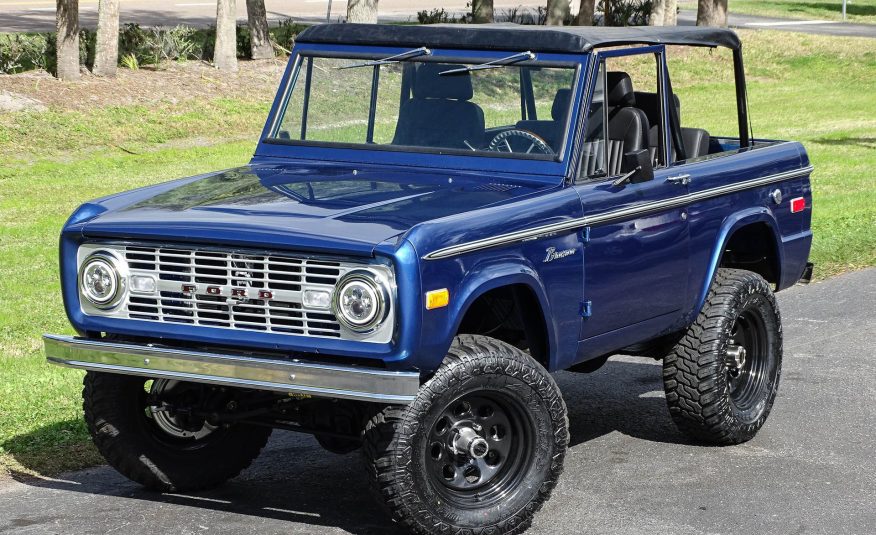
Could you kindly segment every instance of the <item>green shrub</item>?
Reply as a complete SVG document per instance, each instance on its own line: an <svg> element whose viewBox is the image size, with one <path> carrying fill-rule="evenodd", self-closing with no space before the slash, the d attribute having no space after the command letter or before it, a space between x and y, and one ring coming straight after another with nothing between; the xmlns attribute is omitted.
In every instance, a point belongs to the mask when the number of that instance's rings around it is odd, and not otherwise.
<svg viewBox="0 0 876 535"><path fill-rule="evenodd" d="M238 25L236 33L236 53L238 58L245 59L251 59L251 33L248 25Z"/></svg>
<svg viewBox="0 0 876 535"><path fill-rule="evenodd" d="M85 65L91 68L94 64L96 49L96 30L82 29L79 36L80 60L80 65Z"/></svg>
<svg viewBox="0 0 876 535"><path fill-rule="evenodd" d="M124 26L120 33L119 52L120 57L133 56L139 65L157 64L164 60L192 60L204 59L205 39L205 31L182 25L170 28L164 27L156 27L145 29L136 24L130 23Z"/></svg>
<svg viewBox="0 0 876 535"><path fill-rule="evenodd" d="M54 34L37 33L35 34L0 34L0 73L9 74L38 69L53 71L55 67L55 41Z"/></svg>
<svg viewBox="0 0 876 535"><path fill-rule="evenodd" d="M430 24L453 23L465 23L470 22L471 14L464 15L461 17L456 17L452 15L443 8L436 8L431 10L422 10L417 13L417 20L419 24Z"/></svg>
<svg viewBox="0 0 876 535"><path fill-rule="evenodd" d="M652 0L613 0L611 4L611 11L609 19L604 21L604 25L611 26L632 26L647 25L649 17L653 8L653 4ZM604 12L604 1L600 1L596 10Z"/></svg>
<svg viewBox="0 0 876 535"><path fill-rule="evenodd" d="M280 21L277 27L270 28L269 31L273 43L286 53L290 52L294 44L297 34L301 32L306 26L302 24L294 22L293 18L288 18Z"/></svg>
<svg viewBox="0 0 876 535"><path fill-rule="evenodd" d="M215 28L198 29L186 26L144 28L135 23L127 23L121 28L119 34L119 64L127 68L136 69L143 65L155 65L167 60L212 60L215 41ZM54 72L56 67L56 33L19 33L15 34L0 34L0 74L11 74L37 69ZM290 52L297 35L306 27L290 19L280 21L278 26L269 29L272 40L280 51ZM85 29L80 32L80 64L93 66L96 47L96 31ZM247 26L238 26L237 31L237 53L239 58L251 58L250 33Z"/></svg>
<svg viewBox="0 0 876 535"><path fill-rule="evenodd" d="M526 8L522 6L519 6L498 11L495 18L496 22L504 22L525 25L545 25L547 17L547 10L545 6L539 6L532 10Z"/></svg>
<svg viewBox="0 0 876 535"><path fill-rule="evenodd" d="M120 65L131 70L139 70L139 63L135 55L131 53L120 56Z"/></svg>

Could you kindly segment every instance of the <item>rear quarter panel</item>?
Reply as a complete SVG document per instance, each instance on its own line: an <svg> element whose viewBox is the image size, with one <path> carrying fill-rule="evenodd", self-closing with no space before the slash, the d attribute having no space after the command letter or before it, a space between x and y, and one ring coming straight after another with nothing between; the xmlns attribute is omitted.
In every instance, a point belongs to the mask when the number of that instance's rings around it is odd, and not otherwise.
<svg viewBox="0 0 876 535"><path fill-rule="evenodd" d="M691 248L690 321L699 312L727 242L735 230L752 223L763 223L771 230L777 251L778 290L791 286L798 280L807 261L812 237L810 228L811 216L811 191L808 170L791 177L760 186L712 197L689 205ZM793 142L779 142L725 156L678 166L679 170L691 175L690 194L694 195L712 189L743 182L808 169L810 163L801 144ZM802 212L791 214L790 200L796 197L805 197L806 209ZM781 192L781 203L775 203L771 195L776 190Z"/></svg>

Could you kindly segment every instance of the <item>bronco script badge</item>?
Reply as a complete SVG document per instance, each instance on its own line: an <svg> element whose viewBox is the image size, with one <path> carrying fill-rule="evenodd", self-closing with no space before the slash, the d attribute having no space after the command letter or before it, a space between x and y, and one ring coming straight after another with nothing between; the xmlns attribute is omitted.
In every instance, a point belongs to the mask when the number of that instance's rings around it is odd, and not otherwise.
<svg viewBox="0 0 876 535"><path fill-rule="evenodd" d="M570 256L575 254L576 250L573 248L557 251L555 247L550 247L546 249L546 255L543 263L553 262L552 261Z"/></svg>

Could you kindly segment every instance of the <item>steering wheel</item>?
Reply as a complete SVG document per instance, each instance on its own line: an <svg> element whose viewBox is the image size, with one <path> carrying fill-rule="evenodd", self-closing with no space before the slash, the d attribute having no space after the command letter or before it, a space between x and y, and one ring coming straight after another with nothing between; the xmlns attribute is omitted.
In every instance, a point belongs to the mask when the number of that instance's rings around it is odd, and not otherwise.
<svg viewBox="0 0 876 535"><path fill-rule="evenodd" d="M543 138L529 131L520 129L511 129L502 132L495 136L490 142L487 150L499 152L526 153L526 154L533 153L551 155L555 154L553 150Z"/></svg>

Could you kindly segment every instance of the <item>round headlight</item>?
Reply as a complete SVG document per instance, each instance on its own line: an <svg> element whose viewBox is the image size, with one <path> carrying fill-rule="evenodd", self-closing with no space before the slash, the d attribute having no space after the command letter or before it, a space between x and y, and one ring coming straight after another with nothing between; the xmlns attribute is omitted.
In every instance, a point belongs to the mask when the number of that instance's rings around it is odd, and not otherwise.
<svg viewBox="0 0 876 535"><path fill-rule="evenodd" d="M124 280L120 271L117 260L111 255L101 252L97 252L88 257L83 263L80 269L80 290L83 296L95 306L99 308L109 308L117 304L123 293Z"/></svg>
<svg viewBox="0 0 876 535"><path fill-rule="evenodd" d="M345 327L358 332L369 332L385 319L388 310L388 295L384 285L379 282L369 271L358 270L349 273L340 280L334 293L333 308L336 317Z"/></svg>

